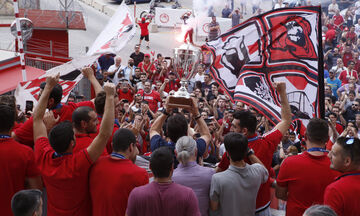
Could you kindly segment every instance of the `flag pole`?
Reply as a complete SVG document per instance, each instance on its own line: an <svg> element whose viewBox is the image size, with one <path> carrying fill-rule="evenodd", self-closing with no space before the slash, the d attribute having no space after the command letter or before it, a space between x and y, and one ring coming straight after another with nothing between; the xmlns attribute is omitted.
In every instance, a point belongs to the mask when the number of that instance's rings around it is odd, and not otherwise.
<svg viewBox="0 0 360 216"><path fill-rule="evenodd" d="M319 6L319 10L318 27L318 45L319 43L318 52L319 59L318 64L318 88L319 104L320 114L320 118L325 119L325 102L324 97L325 99L324 90L324 64L323 57L322 38L322 31L321 10L321 6Z"/></svg>
<svg viewBox="0 0 360 216"><path fill-rule="evenodd" d="M22 81L27 81L26 71L25 66L25 58L23 46L23 41L21 31L20 21L19 16L19 9L17 0L13 0L13 2L16 24L18 47L18 51L20 55L20 59L22 74Z"/></svg>

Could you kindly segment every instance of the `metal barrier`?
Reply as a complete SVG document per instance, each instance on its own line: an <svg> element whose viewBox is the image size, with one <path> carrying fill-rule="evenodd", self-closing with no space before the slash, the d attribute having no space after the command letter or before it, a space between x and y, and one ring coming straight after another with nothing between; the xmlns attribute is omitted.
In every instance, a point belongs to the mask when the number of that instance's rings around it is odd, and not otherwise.
<svg viewBox="0 0 360 216"><path fill-rule="evenodd" d="M55 61L43 59L38 58L26 57L25 60L26 65L40 69L47 71L48 70L52 68L60 65L64 63L64 62Z"/></svg>

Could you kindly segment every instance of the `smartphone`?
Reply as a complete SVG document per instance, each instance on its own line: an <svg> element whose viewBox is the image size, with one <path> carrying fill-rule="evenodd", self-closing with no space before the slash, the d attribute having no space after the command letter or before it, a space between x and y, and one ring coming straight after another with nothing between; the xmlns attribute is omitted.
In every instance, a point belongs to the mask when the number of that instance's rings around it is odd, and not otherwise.
<svg viewBox="0 0 360 216"><path fill-rule="evenodd" d="M33 101L27 100L26 102L25 109L25 113L26 115L30 115L29 111L31 111L32 113L33 107Z"/></svg>
<svg viewBox="0 0 360 216"><path fill-rule="evenodd" d="M212 121L213 120L208 118L206 119L205 120L206 124L210 124Z"/></svg>

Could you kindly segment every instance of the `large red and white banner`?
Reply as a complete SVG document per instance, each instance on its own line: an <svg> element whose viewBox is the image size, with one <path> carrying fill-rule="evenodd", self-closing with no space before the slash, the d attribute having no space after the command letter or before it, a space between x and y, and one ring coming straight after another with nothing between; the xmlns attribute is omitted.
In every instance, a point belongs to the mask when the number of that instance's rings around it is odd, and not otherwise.
<svg viewBox="0 0 360 216"><path fill-rule="evenodd" d="M46 77L52 74L60 74L60 80L59 84L62 85L63 91L63 95L62 102L65 103L70 93L78 83L83 77L80 71L80 68L91 65L99 56L98 54L97 56L83 57L76 58L71 61L59 66L53 68L49 70L43 75L33 80L24 82L20 82L16 88L15 95L17 102L20 106L21 110L25 110L25 104L27 100L33 101L35 106L37 103L39 98L38 98L40 90L40 84L46 80Z"/></svg>
<svg viewBox="0 0 360 216"><path fill-rule="evenodd" d="M135 36L136 30L134 18L131 14L129 9L123 2L118 8L115 14L113 15L104 29L99 35L87 53L88 56L95 55L99 54L112 53L116 54L120 52L123 47Z"/></svg>
<svg viewBox="0 0 360 216"><path fill-rule="evenodd" d="M301 7L274 10L252 18L233 28L205 45L204 49L212 53L213 63L210 70L214 78L235 101L241 101L252 106L270 119L275 124L281 120L281 110L279 96L271 84L276 81L286 81L286 91L292 111L297 118L308 119L320 116L319 99L319 73L318 69L319 53L318 35L319 7Z"/></svg>

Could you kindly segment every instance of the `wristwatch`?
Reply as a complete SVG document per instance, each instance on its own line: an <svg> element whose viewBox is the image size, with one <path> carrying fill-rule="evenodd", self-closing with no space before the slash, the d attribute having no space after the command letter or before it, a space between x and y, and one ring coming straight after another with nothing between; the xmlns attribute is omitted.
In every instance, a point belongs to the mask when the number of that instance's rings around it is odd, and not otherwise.
<svg viewBox="0 0 360 216"><path fill-rule="evenodd" d="M250 148L249 149L247 153L247 157L251 156L250 155L254 154L254 150Z"/></svg>

